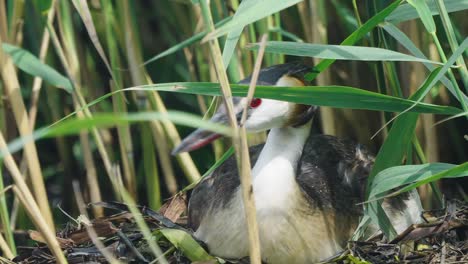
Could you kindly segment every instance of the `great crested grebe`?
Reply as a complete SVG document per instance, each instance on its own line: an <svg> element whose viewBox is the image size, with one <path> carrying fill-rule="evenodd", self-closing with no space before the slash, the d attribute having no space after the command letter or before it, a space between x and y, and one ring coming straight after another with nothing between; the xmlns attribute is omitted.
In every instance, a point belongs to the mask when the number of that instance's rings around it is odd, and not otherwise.
<svg viewBox="0 0 468 264"><path fill-rule="evenodd" d="M362 146L332 136L311 134L311 121L317 107L268 99L254 98L249 107L245 126L248 131L254 132L270 130L266 143L249 148L252 167L252 181L258 220L262 260L267 263L313 263L329 257L342 250L356 228L362 212L363 195L367 177L373 164L374 157ZM195 232L195 237L204 242L212 254L227 258L242 258L249 254L248 239L238 172L235 159L231 157L196 186L191 195L188 208L188 224ZM384 200L383 206L397 232L401 232L412 224L420 221L421 204L417 196L408 194ZM257 85L296 86L304 86L304 74L310 71L310 67L296 63L288 63L261 69L258 79ZM183 140L173 153L195 150L216 139L218 135L199 128ZM234 98L234 107L239 121L246 102L246 98ZM221 106L212 118L213 122L228 123L224 106ZM239 82L246 85L250 82L250 77Z"/></svg>

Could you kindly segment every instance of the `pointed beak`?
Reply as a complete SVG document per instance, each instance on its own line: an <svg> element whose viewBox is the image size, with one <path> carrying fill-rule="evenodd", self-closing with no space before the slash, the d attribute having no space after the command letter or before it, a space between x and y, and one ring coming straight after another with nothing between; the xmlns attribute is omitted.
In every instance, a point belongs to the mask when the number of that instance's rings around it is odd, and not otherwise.
<svg viewBox="0 0 468 264"><path fill-rule="evenodd" d="M176 155L183 152L187 152L195 150L200 148L212 142L218 138L222 136L222 135L209 131L205 129L199 128L193 132L183 139L181 143L172 151L171 155ZM228 125L228 120L226 116L223 112L217 112L209 121L220 124Z"/></svg>

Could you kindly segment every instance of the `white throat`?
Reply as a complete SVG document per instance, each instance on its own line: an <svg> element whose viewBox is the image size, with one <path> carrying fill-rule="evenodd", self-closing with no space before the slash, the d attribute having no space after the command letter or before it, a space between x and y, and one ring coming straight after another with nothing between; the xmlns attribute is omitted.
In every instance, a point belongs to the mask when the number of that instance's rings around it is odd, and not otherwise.
<svg viewBox="0 0 468 264"><path fill-rule="evenodd" d="M252 170L253 186L257 209L260 213L263 208L268 208L273 205L280 207L286 206L286 203L293 201L289 195L298 192L296 180L296 176L297 164L302 154L304 145L309 135L310 131L311 122L310 122L298 128L289 127L283 128L275 128L271 130L259 157Z"/></svg>

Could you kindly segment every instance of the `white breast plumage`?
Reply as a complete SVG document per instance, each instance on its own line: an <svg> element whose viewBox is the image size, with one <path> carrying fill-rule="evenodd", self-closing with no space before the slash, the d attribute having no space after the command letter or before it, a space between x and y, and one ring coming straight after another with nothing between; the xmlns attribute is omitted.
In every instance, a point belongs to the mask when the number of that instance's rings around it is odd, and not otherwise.
<svg viewBox="0 0 468 264"><path fill-rule="evenodd" d="M300 128L289 128L273 129L270 133L267 141L252 171L254 194L256 205L260 236L262 257L267 263L306 263L312 261L317 261L333 254L342 248L331 238L335 237L333 225L333 215L327 213L320 210L311 209L295 180L297 163L302 153L302 149L311 127L307 125ZM244 213L240 189L238 189L227 206L219 210L214 209L204 218L195 234L200 239L206 243L212 253L229 258L233 258L244 255L248 255L248 239L246 231Z"/></svg>

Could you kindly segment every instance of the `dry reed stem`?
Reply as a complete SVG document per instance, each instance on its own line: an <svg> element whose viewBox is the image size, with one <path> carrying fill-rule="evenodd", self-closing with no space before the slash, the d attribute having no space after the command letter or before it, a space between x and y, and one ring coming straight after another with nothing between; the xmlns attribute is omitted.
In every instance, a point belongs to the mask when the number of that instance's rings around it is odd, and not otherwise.
<svg viewBox="0 0 468 264"><path fill-rule="evenodd" d="M78 12L84 24L90 38L101 59L105 64L108 71L112 78L111 85L114 89L121 89L121 87L117 81L108 59L100 42L94 24L87 2L83 0L72 0L73 4ZM122 125L117 128L119 141L120 142L119 147L121 154L125 181L129 189L132 196L136 198L136 186L135 179L136 181L134 166L133 162L130 157L133 148L131 142L130 131L128 125ZM113 106L118 108L116 102Z"/></svg>
<svg viewBox="0 0 468 264"><path fill-rule="evenodd" d="M81 90L77 83L76 83L72 74L70 66L66 58L62 47L59 41L55 31L50 23L46 24L58 56L69 77L75 88L74 91L74 99L76 103L75 109L78 112L82 111L87 118L92 118L92 115L83 96L80 91ZM110 178L114 177L112 168L112 164L110 160L109 156L105 148L102 138L97 128L91 129L92 133L94 139L99 153L103 161L105 169L109 177ZM118 190L114 190L115 194L118 194ZM80 106L83 108L80 109L76 106Z"/></svg>
<svg viewBox="0 0 468 264"><path fill-rule="evenodd" d="M37 229L41 232L47 243L51 251L54 255L59 263L66 263L66 260L63 254L56 238L52 227L50 227L35 201L33 196L21 174L12 156L9 152L4 138L2 133L0 133L0 150L4 155L4 162L5 166L9 171L15 183L13 189L23 205L27 210L30 217Z"/></svg>
<svg viewBox="0 0 468 264"><path fill-rule="evenodd" d="M2 49L0 49L0 69L5 89L6 96L10 102L18 129L22 137L26 137L31 135L32 131L29 121L28 114L21 95L20 86L13 63L10 57L4 54ZM49 226L54 230L54 223L50 207L49 207L47 195L43 178L37 151L34 141L26 141L24 148L24 152L31 177L31 181L36 199L38 203L40 210ZM0 37L0 46L3 44L2 40Z"/></svg>
<svg viewBox="0 0 468 264"><path fill-rule="evenodd" d="M80 132L80 140L83 153L82 152L83 157L83 161L86 169L86 173L87 185L89 193L89 198L92 203L96 203L102 201L101 194L99 186L96 167L93 159L89 139L89 132ZM93 207L93 212L95 217L101 217L105 215L102 207ZM79 111L80 115L83 114Z"/></svg>
<svg viewBox="0 0 468 264"><path fill-rule="evenodd" d="M328 40L327 29L327 16L321 11L324 11L323 5L323 1L309 1L309 9L307 13L301 12L301 16L305 16L310 18L310 24L303 24L303 28L310 28L310 35L306 35L306 37L310 43L317 43L326 44ZM336 120L334 112L335 111L332 107L320 106L320 112L322 129L324 134L337 135L338 131L337 130ZM330 70L325 70L316 77L316 85L330 85ZM321 60L314 58L313 61L316 66Z"/></svg>
<svg viewBox="0 0 468 264"><path fill-rule="evenodd" d="M130 19L130 10L129 1L119 1L123 8L123 24L125 35L125 43L127 59L129 65L132 81L134 85L153 84L152 80L146 72L145 68L140 67L143 63L142 56L136 43L134 43L135 38L133 33L135 29L132 27ZM189 153L180 153L176 158L186 177L191 183L197 181L201 176ZM181 140L175 125L170 120L165 120L161 122L165 131L165 135L169 140L173 146L180 144ZM155 91L146 92L146 95L150 101L154 101L156 110L162 113L166 113L167 109L159 94Z"/></svg>
<svg viewBox="0 0 468 264"><path fill-rule="evenodd" d="M13 259L15 257L7 243L2 234L0 232L0 248L3 252L3 255L9 259ZM9 227L5 227L3 228L7 228Z"/></svg>
<svg viewBox="0 0 468 264"><path fill-rule="evenodd" d="M181 153L176 156L177 160L187 178L191 183L196 181L202 177L198 170L189 153ZM172 122L165 120L161 121L161 123L165 131L166 136L170 141L173 147L180 144L181 140L180 136L175 126ZM154 100L156 104L156 108L159 112L163 113L167 113L167 109L162 99L158 92L153 91L149 94ZM150 83L148 84L153 84L152 80Z"/></svg>
<svg viewBox="0 0 468 264"><path fill-rule="evenodd" d="M38 101L42 84L42 79L38 77L34 77L31 98L31 104L29 110L29 116L30 120L29 120L31 128L34 128L35 126L36 119L38 107ZM39 54L39 61L44 62L46 57L50 41L50 36L48 31L46 27L44 27L44 31L42 37ZM54 7L57 0L53 0L50 11L49 12L47 18L48 23L52 23L54 19L55 13L55 9Z"/></svg>
<svg viewBox="0 0 468 264"><path fill-rule="evenodd" d="M243 195L243 200L247 223L247 228L249 236L249 248L250 262L254 264L261 264L260 241L258 231L258 225L256 221L256 212L251 183L250 167L248 147L247 143L245 127L239 128L235 117L231 91L229 82L226 74L218 39L215 38L208 41L213 62L215 66L216 74L220 83L224 101L226 108L229 122L233 131L233 144L235 149L237 164L240 172L241 184ZM214 25L208 1L202 0L200 3L206 31L209 32L214 32Z"/></svg>
<svg viewBox="0 0 468 264"><path fill-rule="evenodd" d="M244 108L240 125L240 135L241 153L240 172L241 170L240 178L242 186L244 207L246 217L249 231L249 241L251 258L251 262L255 263L256 261L261 262L261 257L259 233L258 224L256 216L255 200L254 198L251 174L251 167L249 155L249 149L246 130L244 125L247 117L247 110L253 97L260 70L265 48L267 37L265 33L261 39L259 50L252 75L247 96L247 102Z"/></svg>
<svg viewBox="0 0 468 264"><path fill-rule="evenodd" d="M0 0L0 38L6 40L8 39L7 32L8 32L7 25L8 25L7 20L6 11L5 7L7 6L5 2L5 0Z"/></svg>
<svg viewBox="0 0 468 264"><path fill-rule="evenodd" d="M177 193L178 188L174 171L172 167L171 161L169 156L170 150L164 135L164 131L162 126L160 122L156 121L150 121L150 124L154 142L157 147L156 148L159 157L160 163L163 173L163 177L166 184L166 187L171 195L172 196Z"/></svg>

